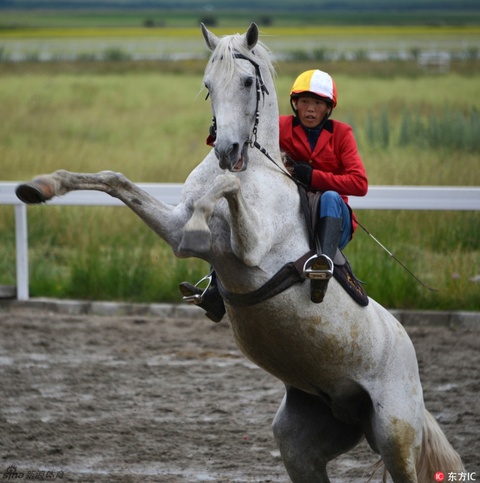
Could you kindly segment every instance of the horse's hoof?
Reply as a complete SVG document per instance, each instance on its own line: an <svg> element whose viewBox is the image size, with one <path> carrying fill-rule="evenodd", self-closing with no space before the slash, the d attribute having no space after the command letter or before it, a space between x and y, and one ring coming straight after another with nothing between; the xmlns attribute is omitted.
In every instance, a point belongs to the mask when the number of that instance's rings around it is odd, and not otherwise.
<svg viewBox="0 0 480 483"><path fill-rule="evenodd" d="M21 184L17 187L15 192L17 197L23 202L29 204L36 204L43 203L50 199L54 196L53 184L42 180L35 180L30 183Z"/></svg>
<svg viewBox="0 0 480 483"><path fill-rule="evenodd" d="M180 251L182 252L205 253L210 249L211 245L211 234L209 231L193 230L185 230L183 234L182 240L180 246Z"/></svg>

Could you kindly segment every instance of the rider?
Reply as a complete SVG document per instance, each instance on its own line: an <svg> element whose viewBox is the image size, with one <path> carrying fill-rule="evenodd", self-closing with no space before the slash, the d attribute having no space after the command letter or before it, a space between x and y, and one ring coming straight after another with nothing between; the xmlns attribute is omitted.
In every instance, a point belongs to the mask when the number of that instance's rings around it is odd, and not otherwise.
<svg viewBox="0 0 480 483"><path fill-rule="evenodd" d="M357 196L364 196L369 188L364 166L359 155L351 127L343 122L329 119L337 103L337 92L335 82L330 75L320 70L309 70L299 75L295 81L290 92L290 100L294 115L280 115L280 148L289 156L289 167L293 175L308 191L322 191L320 202L320 217L316 235L321 251L306 263L304 276L311 279L311 300L315 303L322 303L330 279L333 274L333 261L337 248L343 249L351 239L356 226L355 216L348 205L348 195ZM226 310L215 283L215 275L212 271L212 282L206 291L185 282L180 285L185 300L196 303L207 311L207 316L215 321L220 321Z"/></svg>
<svg viewBox="0 0 480 483"><path fill-rule="evenodd" d="M322 303L327 287L328 281L333 274L333 261L337 248L343 249L349 242L357 225L355 216L348 205L348 195L363 196L368 192L368 182L364 166L359 155L351 127L343 122L329 119L337 103L337 91L335 82L329 74L320 70L309 70L299 75L295 81L290 92L290 100L294 115L280 116L280 148L292 159L291 166L294 177L310 191L322 191L320 202L320 218L316 234L321 253L311 259L305 271L305 276L311 279L311 300L315 303Z"/></svg>

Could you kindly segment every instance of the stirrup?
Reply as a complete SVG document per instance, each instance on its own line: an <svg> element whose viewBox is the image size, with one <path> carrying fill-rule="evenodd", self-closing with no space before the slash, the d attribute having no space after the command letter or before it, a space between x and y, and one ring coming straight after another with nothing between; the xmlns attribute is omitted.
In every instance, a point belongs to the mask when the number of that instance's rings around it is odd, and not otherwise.
<svg viewBox="0 0 480 483"><path fill-rule="evenodd" d="M212 275L210 274L204 277L195 284L194 288L195 288L200 292L188 295L182 297L184 302L190 305L199 305L203 303L205 294L210 287L212 283ZM204 281L208 280L208 283L206 287L203 291L198 286Z"/></svg>
<svg viewBox="0 0 480 483"><path fill-rule="evenodd" d="M320 255L315 255L311 257L305 262L303 270L303 276L308 279L313 280L328 280L333 276L334 265L331 259L326 255L322 254Z"/></svg>

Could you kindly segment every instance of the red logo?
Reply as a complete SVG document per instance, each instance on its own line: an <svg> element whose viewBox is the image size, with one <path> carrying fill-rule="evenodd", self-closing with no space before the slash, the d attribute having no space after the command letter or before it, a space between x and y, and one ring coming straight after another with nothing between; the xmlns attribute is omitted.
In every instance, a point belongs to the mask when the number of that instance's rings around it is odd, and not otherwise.
<svg viewBox="0 0 480 483"><path fill-rule="evenodd" d="M436 482L440 482L444 481L445 477L444 473L440 471L439 471L437 472L436 472L434 477Z"/></svg>

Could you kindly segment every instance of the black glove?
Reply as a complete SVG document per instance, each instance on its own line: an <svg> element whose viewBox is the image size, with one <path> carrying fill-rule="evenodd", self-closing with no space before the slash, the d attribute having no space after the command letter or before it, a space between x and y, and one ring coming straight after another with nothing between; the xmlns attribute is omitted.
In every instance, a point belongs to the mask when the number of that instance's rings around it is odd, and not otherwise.
<svg viewBox="0 0 480 483"><path fill-rule="evenodd" d="M293 176L299 181L304 184L308 187L310 187L312 179L313 168L309 164L305 163L297 163L292 166L293 172Z"/></svg>

